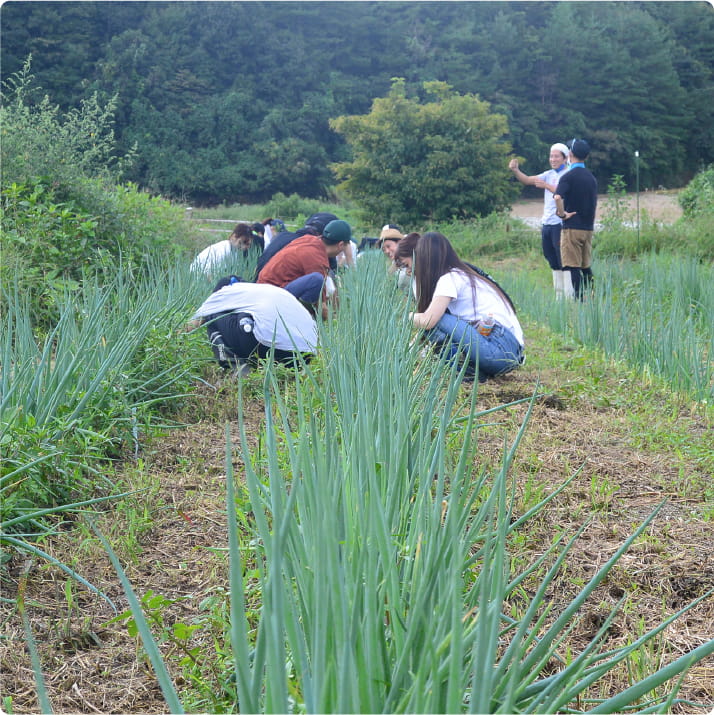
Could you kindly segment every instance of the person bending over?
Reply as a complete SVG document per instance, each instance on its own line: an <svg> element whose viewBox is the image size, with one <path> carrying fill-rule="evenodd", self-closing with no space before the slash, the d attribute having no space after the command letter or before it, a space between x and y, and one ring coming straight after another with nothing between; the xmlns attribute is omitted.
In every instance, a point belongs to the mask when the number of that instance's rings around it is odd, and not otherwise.
<svg viewBox="0 0 714 715"><path fill-rule="evenodd" d="M308 361L315 352L318 344L317 327L314 319L303 305L290 293L279 287L244 282L235 275L219 280L212 293L197 310L186 329L192 331L205 323L211 346L217 361L225 369L246 364L255 364L258 358L266 358L272 354L277 361L299 365L299 354Z"/></svg>
<svg viewBox="0 0 714 715"><path fill-rule="evenodd" d="M348 223L342 220L333 220L326 225L319 236L309 234L296 238L274 255L260 272L257 280L257 284L269 284L281 287L293 294L297 299L315 308L322 300L322 317L327 318L327 302L337 305L337 289L330 275L330 260L346 249L351 240L351 228Z"/></svg>
<svg viewBox="0 0 714 715"><path fill-rule="evenodd" d="M222 263L232 255L237 255L240 250L245 257L254 246L259 254L263 252L263 239L248 223L238 223L234 228L228 239L214 243L205 248L196 256L191 265L191 270L210 274L220 267Z"/></svg>
<svg viewBox="0 0 714 715"><path fill-rule="evenodd" d="M439 232L427 232L417 241L413 256L412 271L418 311L409 314L415 326L424 329L427 340L442 347L449 359L461 357L471 362L469 374L478 374L479 381L511 371L524 362L524 335L511 301L495 282L477 272L466 263L460 260L447 238Z"/></svg>

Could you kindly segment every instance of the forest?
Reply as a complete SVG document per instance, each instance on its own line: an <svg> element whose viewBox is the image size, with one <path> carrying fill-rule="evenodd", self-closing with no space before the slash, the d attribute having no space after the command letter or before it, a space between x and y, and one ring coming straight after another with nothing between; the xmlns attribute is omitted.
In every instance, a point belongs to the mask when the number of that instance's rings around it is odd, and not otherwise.
<svg viewBox="0 0 714 715"><path fill-rule="evenodd" d="M407 92L418 98L427 82L445 82L456 92L474 94L507 120L506 140L529 174L545 169L549 144L582 135L593 146L589 164L603 188L618 174L630 188L681 187L714 159L714 12L707 2L8 2L2 4L2 79L6 83L30 57L39 102L45 93L66 112L95 96L100 103L116 99L113 128L119 152L134 157L124 168L124 179L163 196L204 206L222 203L265 201L278 192L316 198L336 198L333 165L350 159L347 142L330 128L330 119L368 113L374 100L387 95L395 78L402 78Z"/></svg>

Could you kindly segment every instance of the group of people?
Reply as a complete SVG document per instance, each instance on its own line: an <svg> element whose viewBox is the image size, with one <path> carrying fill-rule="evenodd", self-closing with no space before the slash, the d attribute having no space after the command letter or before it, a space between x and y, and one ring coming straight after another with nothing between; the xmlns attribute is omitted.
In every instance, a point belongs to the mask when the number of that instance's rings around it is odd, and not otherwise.
<svg viewBox="0 0 714 715"><path fill-rule="evenodd" d="M319 313L324 320L329 305L337 306L337 288L329 261L351 249L351 226L331 214L321 213L310 217L303 228L293 233L278 234L259 258L254 281L247 282L237 276L228 276L218 281L212 293L194 314L189 330L205 324L214 356L223 367L238 367L266 357L293 364L309 360L317 349L318 335L315 317ZM439 232L402 234L398 226L386 225L376 245L389 259L390 269L398 274L398 282L413 294L416 308L409 316L415 327L422 330L424 338L446 354L447 359L466 363L464 374L482 380L514 369L524 361L524 337L511 300L502 288L486 273L459 258L447 238Z"/></svg>
<svg viewBox="0 0 714 715"><path fill-rule="evenodd" d="M310 359L318 347L317 315L326 320L330 308L338 307L338 290L334 272L339 265L357 265L351 226L330 212L312 214L301 229L293 232L284 229L272 235L272 219L258 224L238 224L227 241L207 247L193 262L199 268L214 265L231 250L248 250L252 244L260 248L255 274L247 281L235 274L218 280L213 292L194 314L189 329L205 324L216 359L225 367L242 365L264 357L295 364ZM464 373L481 381L516 369L525 359L524 335L511 298L489 274L458 256L448 239L437 231L404 234L398 225L386 224L377 240L363 241L363 248L378 248L384 253L400 287L410 294L416 305L409 318L427 341L449 360L464 364ZM586 141L574 139L570 147L559 143L550 147L550 170L533 176L524 175L515 159L508 165L519 181L545 189L542 241L543 253L552 269L556 296L581 297L586 286L592 281L591 246L597 198L596 180L584 163L590 150ZM265 242L265 228L271 232Z"/></svg>
<svg viewBox="0 0 714 715"><path fill-rule="evenodd" d="M196 312L187 328L192 329L205 324L214 354L221 367L241 367L261 358L272 356L277 361L298 364L300 360L309 360L317 347L317 328L314 316L319 312L324 320L328 317L329 306L337 306L337 286L333 276L337 256L350 248L352 233L350 224L325 211L309 217L304 227L294 232L283 230L271 236L267 245L260 246L255 275L246 280L242 277L233 275L219 279L212 293ZM207 247L194 261L193 268L200 270L220 266L220 258L210 258L221 254L217 247L225 243L223 259L233 250L250 250L237 242L246 231L245 224L238 224L227 241Z"/></svg>
<svg viewBox="0 0 714 715"><path fill-rule="evenodd" d="M553 281L556 297L561 297L582 299L593 278L591 266L592 252L592 241L597 203L597 183L595 177L585 166L585 162L590 153L590 147L584 139L573 139L569 147L561 143L552 144L549 156L550 169L539 174L529 176L522 172L516 159L510 160L509 167L521 183L544 189L544 207L541 232L543 253L553 272Z"/></svg>

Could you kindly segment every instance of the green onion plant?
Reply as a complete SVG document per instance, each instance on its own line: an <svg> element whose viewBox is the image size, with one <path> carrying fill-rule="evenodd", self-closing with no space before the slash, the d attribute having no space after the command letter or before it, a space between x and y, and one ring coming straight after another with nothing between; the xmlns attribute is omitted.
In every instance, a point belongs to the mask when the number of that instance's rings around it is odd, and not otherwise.
<svg viewBox="0 0 714 715"><path fill-rule="evenodd" d="M409 301L397 291L378 253L342 277L340 307L335 319L320 326L321 355L297 374L293 390L286 390L269 365L265 373L265 450L252 454L240 414L241 381L237 383L242 456L251 514L238 514L230 432L226 429L228 537L230 561L230 639L234 662L237 701L226 706L240 712L564 712L665 711L676 699L676 682L663 697L656 693L696 663L714 653L714 639L609 698L592 696L593 687L618 665L657 636L689 606L626 646L607 650L604 639L614 611L587 647L565 658L565 643L580 609L657 513L646 519L560 613L549 612L547 592L578 536L556 539L537 562L518 573L510 572L509 536L553 497L547 495L519 520L514 517L515 491L508 472L529 417L503 449L501 467L492 473L479 464L479 428L499 417L497 412L480 413L476 407L477 384L465 400L460 369L433 354L424 355L408 324ZM505 603L527 578L540 571L544 574L525 612L515 619ZM248 562L258 569L261 607L257 613L246 604ZM173 711L179 711L174 691L161 682ZM150 634L141 634L152 653Z"/></svg>

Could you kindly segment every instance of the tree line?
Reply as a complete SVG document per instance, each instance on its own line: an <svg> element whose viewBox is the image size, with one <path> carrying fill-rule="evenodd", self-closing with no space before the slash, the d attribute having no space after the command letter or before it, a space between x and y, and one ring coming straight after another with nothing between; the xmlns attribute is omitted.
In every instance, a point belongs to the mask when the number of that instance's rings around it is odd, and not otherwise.
<svg viewBox="0 0 714 715"><path fill-rule="evenodd" d="M704 2L17 2L2 4L2 79L7 82L31 54L39 101L45 93L66 110L95 95L106 103L116 96L114 131L120 152L135 156L124 177L157 193L198 203L263 201L277 192L326 197L335 183L334 167L351 160L350 146L333 128L340 117L368 115L375 99L388 95L396 77L410 95L424 97L429 82L446 82L457 93L475 95L508 121L500 139L509 143L529 174L545 169L549 144L581 135L593 146L589 164L603 188L618 174L632 187L681 186L714 158L714 11Z"/></svg>

